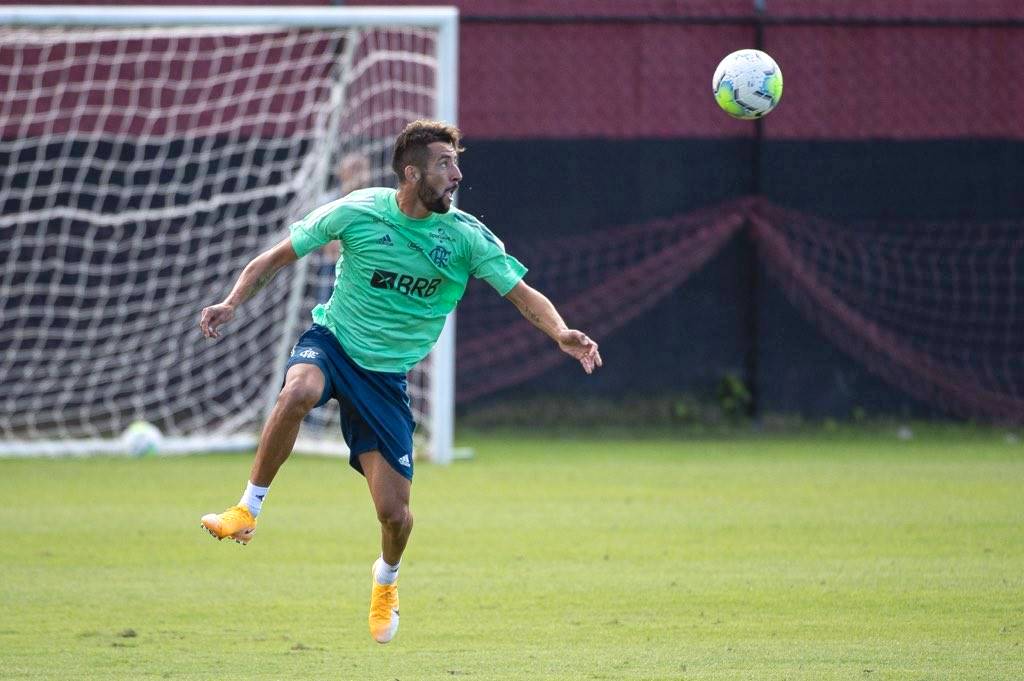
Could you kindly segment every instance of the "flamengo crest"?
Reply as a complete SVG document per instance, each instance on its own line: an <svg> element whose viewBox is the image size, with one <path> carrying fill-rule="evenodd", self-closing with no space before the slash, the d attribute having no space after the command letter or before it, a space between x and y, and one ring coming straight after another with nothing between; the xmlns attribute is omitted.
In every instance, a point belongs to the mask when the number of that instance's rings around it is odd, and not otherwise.
<svg viewBox="0 0 1024 681"><path fill-rule="evenodd" d="M444 267L448 265L448 260L451 255L451 251L439 245L430 251L429 256L438 267Z"/></svg>

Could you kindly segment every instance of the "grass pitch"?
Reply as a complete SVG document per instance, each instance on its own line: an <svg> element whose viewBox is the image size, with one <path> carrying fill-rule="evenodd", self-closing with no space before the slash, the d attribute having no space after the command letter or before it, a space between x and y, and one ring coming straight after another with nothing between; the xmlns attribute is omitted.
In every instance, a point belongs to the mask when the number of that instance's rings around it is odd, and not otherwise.
<svg viewBox="0 0 1024 681"><path fill-rule="evenodd" d="M1017 679L1024 677L1024 446L995 435L937 435L904 442L885 436L685 442L577 441L484 437L462 442L475 448L476 459L446 469L420 464L412 494L416 526L401 574L402 624L395 642L383 647L371 641L366 628L370 566L379 549L376 523L363 480L339 460L295 457L286 465L269 495L256 539L247 547L214 541L198 527L199 515L236 501L245 481L249 456L0 462L0 678L9 679L713 679Z"/></svg>

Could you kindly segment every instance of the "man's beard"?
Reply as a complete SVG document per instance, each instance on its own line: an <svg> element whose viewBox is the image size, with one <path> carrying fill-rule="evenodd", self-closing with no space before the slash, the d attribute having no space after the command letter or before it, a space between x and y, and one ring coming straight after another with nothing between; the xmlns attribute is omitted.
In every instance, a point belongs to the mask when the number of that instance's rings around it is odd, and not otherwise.
<svg viewBox="0 0 1024 681"><path fill-rule="evenodd" d="M435 194L433 189L426 183L425 178L419 181L417 185L417 194L419 199L429 211L442 214L448 212L451 204L445 205L444 198L445 191L439 195Z"/></svg>

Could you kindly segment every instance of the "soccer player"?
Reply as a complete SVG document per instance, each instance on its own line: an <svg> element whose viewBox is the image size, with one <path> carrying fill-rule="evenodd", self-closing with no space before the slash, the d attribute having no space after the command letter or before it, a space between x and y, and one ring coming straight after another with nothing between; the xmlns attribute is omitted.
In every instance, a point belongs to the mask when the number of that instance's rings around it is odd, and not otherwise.
<svg viewBox="0 0 1024 681"><path fill-rule="evenodd" d="M205 337L218 339L220 327L232 319L236 308L263 288L280 269L333 240L340 240L344 254L330 300L313 308L313 325L299 338L288 361L284 385L263 428L246 488L238 504L219 514L203 515L201 525L217 539L230 538L245 545L252 539L269 485L293 448L300 423L307 412L333 398L340 402L343 435L350 449L350 465L365 476L381 527L381 554L373 564L369 627L373 639L386 644L396 634L399 618L397 580L400 562L414 523L409 506L413 466L413 424L405 373L428 353L439 336L447 315L461 298L470 275L485 280L589 373L603 364L596 343L580 330L569 329L549 299L522 281L527 268L505 251L502 242L478 219L452 206L452 198L463 177L458 165L461 133L456 127L422 119L409 124L395 141L392 167L398 178L398 189L376 188L361 189L315 210L290 227L290 236L250 261L223 302L202 309L200 327Z"/></svg>

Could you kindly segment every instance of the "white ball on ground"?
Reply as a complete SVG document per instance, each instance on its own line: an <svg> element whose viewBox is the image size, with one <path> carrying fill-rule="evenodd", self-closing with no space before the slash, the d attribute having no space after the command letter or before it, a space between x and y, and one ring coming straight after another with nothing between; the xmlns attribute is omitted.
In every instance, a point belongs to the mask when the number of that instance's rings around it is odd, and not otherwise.
<svg viewBox="0 0 1024 681"><path fill-rule="evenodd" d="M163 437L161 431L154 425L145 421L135 421L126 428L122 436L122 441L127 452L132 456L139 457L158 454Z"/></svg>

